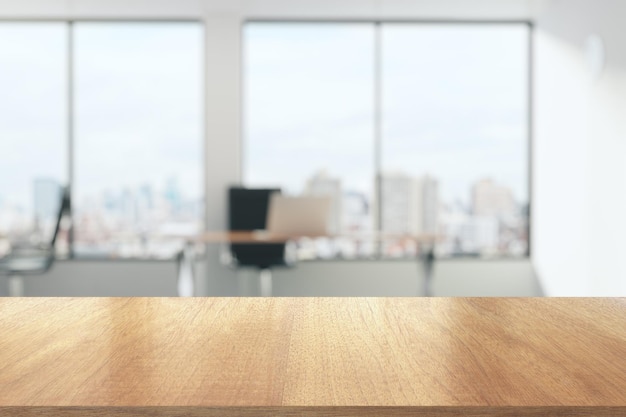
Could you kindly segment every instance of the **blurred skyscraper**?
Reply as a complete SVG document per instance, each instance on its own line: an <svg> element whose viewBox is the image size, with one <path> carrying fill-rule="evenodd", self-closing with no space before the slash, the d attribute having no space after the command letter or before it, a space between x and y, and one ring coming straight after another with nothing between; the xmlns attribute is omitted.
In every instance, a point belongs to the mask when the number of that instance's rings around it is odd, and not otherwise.
<svg viewBox="0 0 626 417"><path fill-rule="evenodd" d="M143 210L149 210L153 209L154 205L154 193L150 184L145 184L139 188L138 195L139 204Z"/></svg>
<svg viewBox="0 0 626 417"><path fill-rule="evenodd" d="M430 176L426 175L418 179L418 186L421 199L421 207L422 211L421 216L421 233L433 234L437 233L438 229L439 215L439 185L437 180Z"/></svg>
<svg viewBox="0 0 626 417"><path fill-rule="evenodd" d="M121 197L121 207L123 219L127 222L130 222L132 225L138 221L138 213L136 201L135 196L131 189L125 187L122 192Z"/></svg>
<svg viewBox="0 0 626 417"><path fill-rule="evenodd" d="M517 212L516 204L511 191L508 187L502 186L489 179L483 179L474 184L472 188L472 204L473 214L477 216L496 217L500 219L505 219L515 216Z"/></svg>
<svg viewBox="0 0 626 417"><path fill-rule="evenodd" d="M381 192L380 210L382 210L381 223L381 230L386 233L399 234L411 234L436 233L438 226L439 198L438 181L430 176L415 178L402 173L383 173L380 180Z"/></svg>
<svg viewBox="0 0 626 417"><path fill-rule="evenodd" d="M329 222L329 228L332 233L339 233L342 229L341 221L342 207L342 188L340 179L331 177L326 170L321 170L308 180L305 189L305 194L316 196L328 196L332 198L331 209L331 214Z"/></svg>
<svg viewBox="0 0 626 417"><path fill-rule="evenodd" d="M164 195L165 200L169 202L173 214L177 214L181 208L182 201L183 197L179 187L177 179L174 177L172 177L167 180L165 188Z"/></svg>

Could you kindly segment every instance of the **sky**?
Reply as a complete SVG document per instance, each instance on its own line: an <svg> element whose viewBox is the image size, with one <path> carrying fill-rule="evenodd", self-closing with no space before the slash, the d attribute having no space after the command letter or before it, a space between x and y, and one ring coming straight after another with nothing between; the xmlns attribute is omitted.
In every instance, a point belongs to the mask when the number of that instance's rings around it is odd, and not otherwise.
<svg viewBox="0 0 626 417"><path fill-rule="evenodd" d="M381 102L381 169L385 172L402 172L415 176L430 174L439 179L443 199L450 202L458 200L468 203L471 184L487 176L511 188L518 202L527 202L527 158L528 28L524 25L382 24L380 46ZM300 192L307 178L322 168L343 181L346 188L372 193L375 166L375 48L375 26L367 23L339 24L291 24L251 23L245 29L245 65L244 178L249 183L261 185L279 184L291 192Z"/></svg>
<svg viewBox="0 0 626 417"><path fill-rule="evenodd" d="M63 25L56 23L27 24L21 23L0 23L0 168L0 198L27 207L32 206L33 190L33 179L37 177L47 177L65 181L67 177L66 168L67 160L64 146L67 140L66 83L67 62L65 53L66 35Z"/></svg>
<svg viewBox="0 0 626 417"><path fill-rule="evenodd" d="M149 183L157 191L165 186L169 178L175 178L187 198L198 198L202 195L203 131L202 105L203 99L203 25L195 23L74 23L74 127L74 179L75 201L80 205L86 199L99 198L104 190L118 192L125 188L134 189ZM33 197L32 181L39 177L53 178L64 184L68 178L67 147L67 97L68 25L60 23L0 23L0 167L12 175L0 175L0 195L30 210Z"/></svg>

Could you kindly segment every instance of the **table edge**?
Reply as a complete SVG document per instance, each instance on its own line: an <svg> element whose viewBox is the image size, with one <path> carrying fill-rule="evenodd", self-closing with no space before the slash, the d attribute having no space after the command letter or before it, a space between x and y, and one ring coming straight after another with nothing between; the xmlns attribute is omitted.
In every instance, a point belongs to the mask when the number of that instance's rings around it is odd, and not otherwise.
<svg viewBox="0 0 626 417"><path fill-rule="evenodd" d="M56 406L0 406L0 417L83 417L96 416L129 417L134 416L177 417L185 416L192 417L227 417L231 416L250 417L350 417L354 416L373 417L385 416L396 417L537 417L551 416L586 417L619 417L626 416L626 405L622 406L452 406L285 406L275 407L261 406L257 407L223 406Z"/></svg>

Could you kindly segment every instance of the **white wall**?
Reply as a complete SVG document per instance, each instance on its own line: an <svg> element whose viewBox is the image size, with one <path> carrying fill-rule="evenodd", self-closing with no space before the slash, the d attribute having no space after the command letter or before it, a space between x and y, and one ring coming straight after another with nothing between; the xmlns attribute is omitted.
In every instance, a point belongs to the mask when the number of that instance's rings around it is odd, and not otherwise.
<svg viewBox="0 0 626 417"><path fill-rule="evenodd" d="M336 19L341 18L396 19L530 19L536 11L535 0L239 0L0 0L0 18L199 18L206 22L206 166L207 224L210 229L224 229L226 222L225 186L240 181L241 40L241 25L248 18ZM345 263L306 263L289 272L289 276L278 273L276 277L276 294L295 295L414 295L414 263L365 262ZM27 278L26 295L64 294L103 295L138 295L133 288L146 288L146 294L174 295L170 272L174 267L173 263L144 263L69 262L58 264L48 281L41 283ZM449 267L442 264L437 273L437 282L450 282L455 279L462 279L443 292L450 295L539 295L529 262L471 262L467 263L450 263ZM220 266L216 247L210 247L203 276L210 277L198 284L200 295L237 295L238 278L235 273ZM464 277L482 278L484 282L505 283L504 287L475 285ZM517 279L524 279L527 284L519 284ZM131 285L126 292L124 285ZM96 285L93 280L102 281Z"/></svg>
<svg viewBox="0 0 626 417"><path fill-rule="evenodd" d="M536 64L533 219L533 260L548 295L626 296L626 263L622 260L626 246L626 40L623 24L626 13L626 2L619 0L548 0L543 3L536 27ZM587 37L595 32L604 38L606 49L606 67L598 79L592 77L584 47Z"/></svg>

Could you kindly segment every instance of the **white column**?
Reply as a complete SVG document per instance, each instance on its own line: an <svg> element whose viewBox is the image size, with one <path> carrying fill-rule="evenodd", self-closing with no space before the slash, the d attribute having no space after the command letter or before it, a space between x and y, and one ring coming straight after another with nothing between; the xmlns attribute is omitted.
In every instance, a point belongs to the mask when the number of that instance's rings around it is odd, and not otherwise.
<svg viewBox="0 0 626 417"><path fill-rule="evenodd" d="M225 230L227 226L227 187L232 184L238 184L241 180L240 156L241 152L241 37L242 24L240 15L235 12L218 15L212 15L205 20L206 60L206 123L205 128L206 146L205 150L206 160L206 225L209 230ZM212 296L237 295L237 280L234 272L220 264L218 245L210 245L207 249L206 273L197 279L198 286L196 294Z"/></svg>

